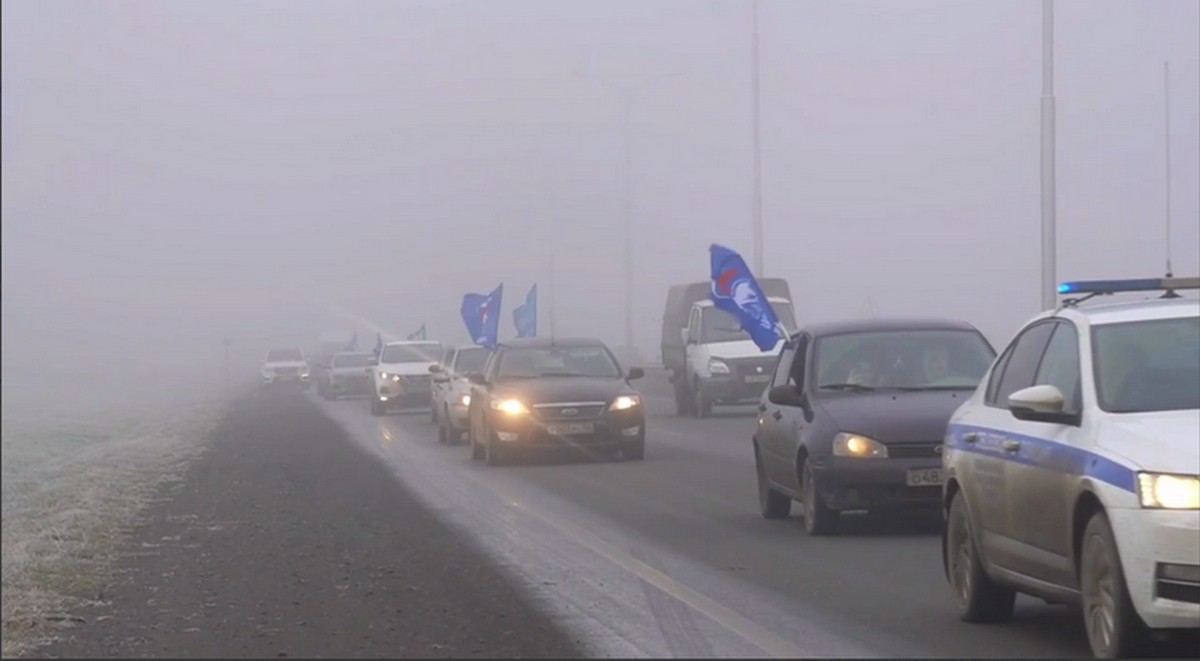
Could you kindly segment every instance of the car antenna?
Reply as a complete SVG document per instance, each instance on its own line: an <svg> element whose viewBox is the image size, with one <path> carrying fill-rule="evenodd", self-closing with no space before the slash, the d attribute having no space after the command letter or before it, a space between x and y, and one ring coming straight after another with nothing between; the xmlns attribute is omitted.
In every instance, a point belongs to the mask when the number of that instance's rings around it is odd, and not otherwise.
<svg viewBox="0 0 1200 661"><path fill-rule="evenodd" d="M1164 179L1165 187L1165 213L1164 218L1165 228L1166 278L1170 281L1173 277L1171 259L1171 172L1170 107L1170 84L1169 61L1164 61L1163 78L1164 88L1164 143L1165 175ZM1168 286L1160 298L1165 299L1182 298L1172 287Z"/></svg>

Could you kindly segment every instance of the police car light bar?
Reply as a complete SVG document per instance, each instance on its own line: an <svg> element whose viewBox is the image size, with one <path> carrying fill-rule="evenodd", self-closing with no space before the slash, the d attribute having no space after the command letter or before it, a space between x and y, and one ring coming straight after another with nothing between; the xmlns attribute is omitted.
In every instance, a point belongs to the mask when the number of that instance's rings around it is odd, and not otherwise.
<svg viewBox="0 0 1200 661"><path fill-rule="evenodd" d="M1187 289L1200 289L1200 277L1172 277L1168 278L1131 279L1123 280L1101 280L1066 282L1059 285L1058 294L1107 294L1125 292L1174 290Z"/></svg>

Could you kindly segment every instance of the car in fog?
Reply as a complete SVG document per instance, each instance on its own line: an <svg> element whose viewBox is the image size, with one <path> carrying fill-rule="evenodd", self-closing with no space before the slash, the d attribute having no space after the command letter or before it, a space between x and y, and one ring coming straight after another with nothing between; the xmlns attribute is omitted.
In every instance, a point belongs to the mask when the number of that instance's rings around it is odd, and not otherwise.
<svg viewBox="0 0 1200 661"><path fill-rule="evenodd" d="M318 365L316 381L317 394L328 400L333 400L343 396L368 395L372 392L371 376L368 369L372 366L374 356L368 352L340 352L332 355L326 364Z"/></svg>
<svg viewBox="0 0 1200 661"><path fill-rule="evenodd" d="M372 383L372 395L369 399L370 412L374 415L382 415L391 409L405 407L423 407L431 405L432 397L430 366L436 364L443 351L443 347L439 342L423 341L392 341L382 347L376 364L368 368Z"/></svg>
<svg viewBox="0 0 1200 661"><path fill-rule="evenodd" d="M635 366L625 373L607 346L598 339L528 338L499 343L484 372L471 375L468 431L472 459L484 459L489 466L504 463L523 453L555 448L573 448L614 455L619 451L626 459L639 460L645 456L645 413L640 394L629 382L645 375L643 369Z"/></svg>
<svg viewBox="0 0 1200 661"><path fill-rule="evenodd" d="M1081 608L1091 652L1098 658L1131 658L1152 650L1154 640L1186 635L1185 644L1200 638L1200 303L1195 298L1164 298L1083 306L1077 300L1033 317L1016 333L973 396L955 413L946 432L943 561L960 618L969 622L1002 622L1012 617L1017 592ZM1094 294L1200 288L1200 277L1064 283L1063 293Z"/></svg>
<svg viewBox="0 0 1200 661"><path fill-rule="evenodd" d="M790 337L783 348L759 405L759 415L752 439L762 517L773 519L789 516L793 500L802 503L805 529L816 536L837 531L841 512L855 510L879 513L905 509L937 509L941 501L943 439L950 416L973 392L995 356L992 346L974 326L963 321L935 319L863 319L810 325Z"/></svg>
<svg viewBox="0 0 1200 661"><path fill-rule="evenodd" d="M275 348L268 351L260 367L260 372L263 386L288 385L306 388L310 386L311 382L310 366L301 350L294 348Z"/></svg>
<svg viewBox="0 0 1200 661"><path fill-rule="evenodd" d="M433 419L439 426L438 434L439 442L453 445L458 443L466 432L471 385L468 379L470 374L483 372L491 352L488 348L472 345L457 347L450 347L441 362L428 368L433 375Z"/></svg>

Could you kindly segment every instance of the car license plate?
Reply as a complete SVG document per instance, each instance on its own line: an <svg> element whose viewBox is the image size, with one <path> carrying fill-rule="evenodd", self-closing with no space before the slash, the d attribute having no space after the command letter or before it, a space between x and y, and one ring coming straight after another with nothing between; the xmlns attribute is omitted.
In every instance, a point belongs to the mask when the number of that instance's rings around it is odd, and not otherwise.
<svg viewBox="0 0 1200 661"><path fill-rule="evenodd" d="M769 381L772 375L753 375L745 377L745 381L749 383L764 383Z"/></svg>
<svg viewBox="0 0 1200 661"><path fill-rule="evenodd" d="M594 429L593 423L563 423L561 424L551 424L547 425L546 429L549 434L558 436L593 433Z"/></svg>
<svg viewBox="0 0 1200 661"><path fill-rule="evenodd" d="M938 486L943 484L942 469L938 468L930 468L926 469L907 470L906 481L907 485L916 487L925 486Z"/></svg>

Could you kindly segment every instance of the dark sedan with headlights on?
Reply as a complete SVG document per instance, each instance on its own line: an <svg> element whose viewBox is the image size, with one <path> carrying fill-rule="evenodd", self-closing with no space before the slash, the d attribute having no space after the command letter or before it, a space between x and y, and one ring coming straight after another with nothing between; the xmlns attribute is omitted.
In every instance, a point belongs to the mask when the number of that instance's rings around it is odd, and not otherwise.
<svg viewBox="0 0 1200 661"><path fill-rule="evenodd" d="M499 344L482 373L472 374L468 422L472 459L484 459L489 466L504 463L521 453L553 448L572 448L614 455L618 451L627 459L643 459L645 442L645 416L640 395L629 382L645 375L637 366L624 373L610 349L597 339L529 338Z"/></svg>
<svg viewBox="0 0 1200 661"><path fill-rule="evenodd" d="M879 512L917 508L937 509L941 502L942 440L952 413L971 396L995 356L995 350L975 327L963 321L938 319L865 319L812 325L791 336L781 352L768 388L763 392L753 441L761 514L768 519L788 517L793 499L802 503L805 529L812 535L835 533L842 511L857 510Z"/></svg>

